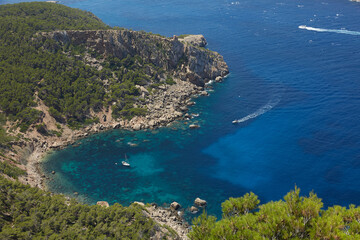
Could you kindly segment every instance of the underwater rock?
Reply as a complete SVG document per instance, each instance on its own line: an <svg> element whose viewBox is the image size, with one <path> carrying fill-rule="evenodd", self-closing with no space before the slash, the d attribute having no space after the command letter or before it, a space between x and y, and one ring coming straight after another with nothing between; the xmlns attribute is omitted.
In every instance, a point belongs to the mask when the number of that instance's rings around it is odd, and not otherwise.
<svg viewBox="0 0 360 240"><path fill-rule="evenodd" d="M190 129L195 129L200 127L200 125L192 124L190 125L189 126Z"/></svg>

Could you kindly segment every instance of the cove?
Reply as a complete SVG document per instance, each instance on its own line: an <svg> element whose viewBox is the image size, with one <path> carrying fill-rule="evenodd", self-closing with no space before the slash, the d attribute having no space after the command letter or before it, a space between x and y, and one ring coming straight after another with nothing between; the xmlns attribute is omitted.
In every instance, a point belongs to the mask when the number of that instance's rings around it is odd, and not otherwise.
<svg viewBox="0 0 360 240"><path fill-rule="evenodd" d="M360 110L359 85L360 65L359 36L342 31L332 32L309 31L298 27L303 25L317 29L360 31L357 21L360 11L360 4L347 1L313 1L307 0L299 2L260 1L203 1L142 1L64 0L63 4L93 12L107 23L137 30L145 30L169 36L187 33L202 34L206 37L210 49L218 51L229 65L231 74L223 83L214 85L214 90L209 97L200 97L190 111L201 115L193 120L201 125L201 129L191 130L182 122L153 131L128 132L115 130L83 139L78 147L72 146L49 155L43 165L45 174L55 169L54 180L48 183L51 191L69 194L79 193L78 197L89 203L104 200L110 203L118 202L125 205L134 201L155 202L161 205L175 200L185 207L189 207L197 196L207 200L209 213L220 215L220 203L230 196L236 197L250 191L260 196L262 202L281 199L296 183L304 195L313 189L327 206L334 204L347 205L360 203L360 192L357 188L360 174ZM126 152L134 168L126 169L114 164L121 162ZM128 142L138 143L138 147L130 147ZM232 120L242 120L237 124L232 124Z"/></svg>

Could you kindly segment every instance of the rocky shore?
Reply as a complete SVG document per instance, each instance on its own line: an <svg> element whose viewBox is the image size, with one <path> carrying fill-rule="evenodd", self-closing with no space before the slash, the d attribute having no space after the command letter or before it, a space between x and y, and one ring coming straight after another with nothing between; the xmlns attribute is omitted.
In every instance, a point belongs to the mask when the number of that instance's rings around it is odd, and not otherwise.
<svg viewBox="0 0 360 240"><path fill-rule="evenodd" d="M143 86L137 86L144 100L137 103L139 107L146 108L148 113L144 116L137 116L129 120L112 118L112 107L108 106L98 112L90 112L91 117L99 119L99 121L78 130L72 130L65 124L57 122L49 113L49 109L35 93L35 97L37 104L36 109L45 113L42 122L48 131L61 131L61 136L40 133L35 126L30 127L26 133L22 133L15 127L17 123L7 122L6 127L13 136L17 136L18 140L12 142L12 149L6 153L7 157L13 159L19 167L27 172L26 176L20 177L20 181L31 186L46 189L45 181L46 176L41 171L41 162L49 151L63 148L80 139L95 133L112 129L124 129L133 130L152 129L165 126L176 120L189 118L188 107L194 104L190 99L200 96L207 96L206 83L212 80L219 82L228 74L228 68L221 55L201 48L206 45L206 41L202 35L189 36L179 40L175 35L172 39L126 30L110 30L106 31L60 31L42 34L46 37L50 37L59 41L80 41L104 55L110 52L121 57L126 53L136 54L148 59L148 61L167 70L173 77L174 84L160 84L150 92ZM176 212L153 207L147 209L148 215L161 224L170 225L179 235L182 239L186 239L187 229ZM85 59L88 65L100 68L99 64L93 59ZM152 48L154 43L162 43L163 49L157 52ZM186 56L187 62L179 66L179 61Z"/></svg>
<svg viewBox="0 0 360 240"><path fill-rule="evenodd" d="M153 64L160 66L167 70L173 77L174 84L160 84L150 92L143 86L136 86L139 90L144 101L135 103L140 107L147 109L147 114L143 116L135 116L131 120L113 119L111 106L105 107L101 112L90 112L92 118L98 118L99 122L90 125L78 130L72 130L67 125L57 122L49 113L49 109L39 97L35 94L37 104L36 109L45 113L42 122L48 131L61 131L61 136L42 134L33 126L24 134L17 130L12 130L11 135L20 136L19 140L13 143L13 150L8 152L8 156L15 160L28 174L20 179L24 183L40 188L45 189L44 180L45 175L41 172L40 165L41 161L49 151L63 148L79 139L99 132L118 128L131 130L152 129L168 125L175 120L190 118L187 113L188 107L194 104L190 99L199 96L207 96L206 83L212 80L219 82L228 74L228 67L220 54L201 48L207 44L205 38L201 35L189 35L182 39L176 37L170 38L128 30L106 30L102 31L59 31L41 34L41 37L53 38L58 41L81 43L103 55L112 54L122 58L126 54L137 54ZM88 65L99 68L102 66L94 59L83 59ZM6 126L8 130L15 129L16 123L8 122ZM154 44L163 46L161 50L154 48ZM179 61L185 57L187 61L179 65ZM194 129L200 126L189 126Z"/></svg>
<svg viewBox="0 0 360 240"><path fill-rule="evenodd" d="M27 175L19 178L22 183L46 190L45 180L46 176L42 173L40 165L46 155L49 151L61 149L75 142L75 141L93 134L108 130L121 128L131 130L152 129L165 126L178 119L183 119L188 116L187 111L189 106L193 105L192 97L202 96L201 92L205 89L194 84L180 80L176 80L177 84L171 85L163 85L156 94L151 95L146 102L146 106L150 109L149 114L143 117L136 117L130 120L117 120L112 118L110 110L97 113L100 120L100 122L78 130L71 130L66 125L62 125L63 132L61 137L42 135L34 129L30 129L26 134L28 140L24 140L14 143L13 147L15 151L8 154L14 159L23 164L19 166L27 171ZM162 208L154 205L150 207L147 207L145 213L159 224L169 226L179 235L179 239L188 239L189 226L184 220L181 212L168 208ZM45 114L45 121L49 129L54 129L56 120L51 117L44 105L39 104L42 110ZM199 210L193 206L196 210L191 210L194 214Z"/></svg>

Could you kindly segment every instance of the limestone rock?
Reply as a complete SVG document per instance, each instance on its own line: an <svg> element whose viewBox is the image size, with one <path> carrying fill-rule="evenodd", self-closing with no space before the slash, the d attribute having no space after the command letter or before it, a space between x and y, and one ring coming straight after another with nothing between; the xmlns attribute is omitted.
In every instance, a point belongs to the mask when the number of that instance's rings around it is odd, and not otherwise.
<svg viewBox="0 0 360 240"><path fill-rule="evenodd" d="M170 206L171 211L172 210L176 210L180 208L182 206L180 204L176 202L172 202Z"/></svg>
<svg viewBox="0 0 360 240"><path fill-rule="evenodd" d="M179 40L185 42L186 42L195 46L201 47L205 47L207 44L206 40L203 35L189 35L187 36L182 39Z"/></svg>
<svg viewBox="0 0 360 240"><path fill-rule="evenodd" d="M94 50L99 54L104 56L108 56L112 55L121 59L127 56L139 56L146 62L150 62L156 66L164 69L167 71L173 71L174 75L183 80L186 80L203 87L206 81L213 79L219 76L225 76L229 71L227 65L220 54L201 48L206 45L206 39L201 35L191 35L179 40L175 38L172 39L150 35L145 33L125 29L121 30L73 30L46 32L37 35L40 38L50 38L63 44L71 43L77 45L82 44L87 48ZM160 85L159 88L165 90L166 86ZM157 45L162 45L161 49L156 48ZM94 64L93 62L88 64Z"/></svg>
<svg viewBox="0 0 360 240"><path fill-rule="evenodd" d="M195 204L196 205L201 207L205 207L207 204L208 203L204 200L199 198L196 198L194 202Z"/></svg>
<svg viewBox="0 0 360 240"><path fill-rule="evenodd" d="M206 91L201 91L200 94L202 96L208 96L210 94Z"/></svg>
<svg viewBox="0 0 360 240"><path fill-rule="evenodd" d="M217 82L221 82L223 79L223 77L219 76L215 78L216 83Z"/></svg>
<svg viewBox="0 0 360 240"><path fill-rule="evenodd" d="M190 212L194 214L198 212L199 209L197 207L193 206L191 206L190 211Z"/></svg>
<svg viewBox="0 0 360 240"><path fill-rule="evenodd" d="M133 129L137 131L141 129L141 124L135 124L133 127Z"/></svg>
<svg viewBox="0 0 360 240"><path fill-rule="evenodd" d="M134 203L139 205L143 207L146 205L142 202L134 201Z"/></svg>
<svg viewBox="0 0 360 240"><path fill-rule="evenodd" d="M97 205L101 205L100 206L108 208L109 207L109 203L105 201L99 201L98 200Z"/></svg>
<svg viewBox="0 0 360 240"><path fill-rule="evenodd" d="M49 147L52 148L57 148L61 147L61 143L55 142Z"/></svg>

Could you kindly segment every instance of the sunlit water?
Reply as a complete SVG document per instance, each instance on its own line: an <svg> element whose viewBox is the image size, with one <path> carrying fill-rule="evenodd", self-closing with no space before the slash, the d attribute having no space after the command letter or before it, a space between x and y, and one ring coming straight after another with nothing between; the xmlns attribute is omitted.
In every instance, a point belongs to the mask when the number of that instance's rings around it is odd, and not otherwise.
<svg viewBox="0 0 360 240"><path fill-rule="evenodd" d="M190 207L196 196L207 200L209 213L220 215L220 203L231 196L240 196L250 191L259 195L262 202L280 199L297 184L305 194L313 189L324 201L326 205L335 204L345 205L360 203L360 194L358 186L360 182L360 40L359 31L360 3L336 0L274 1L270 0L246 1L202 0L162 0L148 1L134 0L120 1L90 0L76 1L64 0L63 4L93 12L107 24L148 31L169 36L186 33L203 34L208 42L208 48L220 52L228 63L231 73L225 82L215 85L210 97L200 97L190 111L201 115L191 121L201 125L201 129L189 130L185 122L179 122L170 127L151 131L128 132L116 130L92 136L81 141L81 145L50 154L43 165L44 171L52 178L48 184L51 191L60 192L72 195L76 191L82 200L91 203L101 200L127 205L134 201L154 202L160 204L178 201L183 207ZM132 168L120 166L125 154L127 155ZM135 147L130 147L129 142L139 144ZM232 120L238 120L239 124L232 124ZM56 171L55 175L48 174L52 170ZM16 1L2 1L7 3Z"/></svg>

